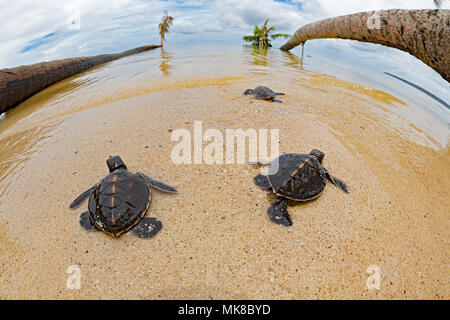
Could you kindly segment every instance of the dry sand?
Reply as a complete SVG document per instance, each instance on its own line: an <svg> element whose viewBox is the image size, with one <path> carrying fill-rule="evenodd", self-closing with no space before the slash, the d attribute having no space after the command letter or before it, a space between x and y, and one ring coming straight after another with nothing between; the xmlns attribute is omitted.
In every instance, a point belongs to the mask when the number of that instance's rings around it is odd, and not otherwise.
<svg viewBox="0 0 450 320"><path fill-rule="evenodd" d="M419 109L383 92L322 75L303 73L293 78L270 78L263 74L156 80L131 87L105 89L101 94L83 89L75 94L65 94L76 84L73 77L41 92L10 112L0 125L0 299L66 298L233 299L253 299L418 298L449 299L449 258L450 156L446 141L441 143L403 117L404 113L420 115ZM352 193L346 194L329 184L317 200L288 207L295 225L287 228L270 223L266 211L273 197L254 186L252 179L259 171L250 165L174 165L171 160L171 150L177 143L171 141L171 130L186 128L192 132L194 120L202 120L204 129L251 128L280 128L280 151L306 153L315 147L325 152L324 166L347 183ZM88 232L79 227L79 217L88 205L71 212L67 206L76 196L107 174L106 158L115 154L121 155L131 171L142 171L177 188L180 194L170 195L155 191L149 214L163 221L163 230L152 240L140 240L130 233L117 240L100 232ZM262 83L285 93L282 104L255 101L241 95L242 90ZM79 265L81 272L81 290L66 290L69 265ZM369 290L366 285L370 265L379 266L381 273L381 289Z"/></svg>

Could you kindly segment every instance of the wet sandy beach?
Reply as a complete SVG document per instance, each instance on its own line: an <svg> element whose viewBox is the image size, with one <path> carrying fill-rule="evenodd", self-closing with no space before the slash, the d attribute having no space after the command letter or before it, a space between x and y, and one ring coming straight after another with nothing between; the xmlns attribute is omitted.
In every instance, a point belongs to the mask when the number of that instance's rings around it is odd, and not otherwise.
<svg viewBox="0 0 450 320"><path fill-rule="evenodd" d="M420 108L388 93L321 74L298 70L295 59L277 61L276 57L254 54L248 69L206 70L201 74L165 52L157 59L149 53L130 60L121 60L68 79L41 92L8 113L0 125L0 299L56 298L61 299L345 299L449 299L449 253L450 161L447 120L440 121ZM329 184L318 200L288 206L294 225L288 228L270 223L266 211L273 197L252 184L252 178L260 171L249 164L215 165L175 165L171 159L171 150L178 143L170 140L172 132L181 127L193 132L194 121L202 121L204 131L208 129L280 129L280 152L307 153L315 147L325 152L324 164L332 174L344 180L351 189L348 195ZM119 154L132 172L140 171L178 188L179 194L171 195L155 191L148 215L159 218L164 227L154 239L142 240L130 233L117 240L99 232L88 232L79 227L79 217L88 204L72 212L67 206L75 197L107 174L106 158ZM282 103L256 101L242 95L243 90L262 84L286 93ZM78 264L81 272L81 290L66 290L67 267ZM368 266L378 266L381 273L380 288L371 290L366 286ZM154 69L134 68L130 61L147 61L158 63ZM275 72L279 62L284 66L283 72ZM228 68L225 53L222 69Z"/></svg>

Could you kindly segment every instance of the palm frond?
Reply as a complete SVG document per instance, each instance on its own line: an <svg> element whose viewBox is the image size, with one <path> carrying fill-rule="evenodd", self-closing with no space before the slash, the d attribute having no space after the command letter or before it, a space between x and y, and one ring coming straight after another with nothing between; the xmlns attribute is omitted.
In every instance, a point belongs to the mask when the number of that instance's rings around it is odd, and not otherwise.
<svg viewBox="0 0 450 320"><path fill-rule="evenodd" d="M164 16L162 17L161 24L160 22L158 26L160 37L161 35L161 46L165 40L165 33L169 32L169 30L173 23L174 18L168 15L168 14L167 10L164 10Z"/></svg>
<svg viewBox="0 0 450 320"><path fill-rule="evenodd" d="M258 37L256 37L253 35L246 35L248 36L244 36L243 39L244 41L249 42L257 41L258 39Z"/></svg>
<svg viewBox="0 0 450 320"><path fill-rule="evenodd" d="M280 38L285 38L285 39L290 37L290 35L288 34L275 34L271 35L272 40L273 39Z"/></svg>

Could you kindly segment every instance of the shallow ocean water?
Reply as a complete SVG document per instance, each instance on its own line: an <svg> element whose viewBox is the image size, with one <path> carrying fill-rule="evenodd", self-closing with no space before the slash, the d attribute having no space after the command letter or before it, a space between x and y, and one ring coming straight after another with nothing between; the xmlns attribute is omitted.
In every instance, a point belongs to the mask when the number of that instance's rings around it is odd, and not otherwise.
<svg viewBox="0 0 450 320"><path fill-rule="evenodd" d="M237 43L208 43L176 44L112 62L65 80L42 91L7 113L0 121L0 290L2 298L411 298L449 298L446 264L448 260L449 154L448 148L449 98L447 83L418 61L401 68L395 59L411 59L401 54L392 54L392 61L385 61L392 49L359 50L319 41L306 47L303 64L295 53L250 48ZM280 152L306 153L315 147L325 152L324 166L350 186L349 196L329 184L318 200L289 206L294 225L288 229L271 223L265 211L273 198L253 185L252 179L260 170L248 164L175 164L170 157L176 142L171 139L173 131L183 128L194 133L194 121L201 121L203 130L216 129L225 134L226 129L279 129ZM79 194L107 174L106 158L119 153L131 171L142 171L177 188L180 192L176 195L163 194L156 191L148 214L159 218L165 227L154 239L140 240L129 234L117 240L99 232L88 233L79 226L78 219L86 206L71 212L67 206ZM243 90L260 84L285 93L281 103L258 101L242 95ZM72 265L80 266L82 279L80 290L66 290L67 268ZM370 265L380 266L382 280L380 290L369 290L366 285ZM427 90L427 94L383 72L394 74Z"/></svg>

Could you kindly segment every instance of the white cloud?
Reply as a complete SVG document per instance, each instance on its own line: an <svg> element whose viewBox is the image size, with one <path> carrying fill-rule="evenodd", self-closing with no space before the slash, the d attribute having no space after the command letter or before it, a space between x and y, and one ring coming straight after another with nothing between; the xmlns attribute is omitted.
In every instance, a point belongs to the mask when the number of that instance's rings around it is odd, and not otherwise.
<svg viewBox="0 0 450 320"><path fill-rule="evenodd" d="M323 18L364 11L388 9L412 9L435 8L433 1L429 0L371 0L360 1L350 0L341 0L337 1L323 0L306 0L304 1L300 1L306 4L308 9L314 10L315 5L323 15ZM448 1L445 1L443 8L448 8L449 5Z"/></svg>
<svg viewBox="0 0 450 320"><path fill-rule="evenodd" d="M73 0L62 5L60 0L33 1L27 0L0 0L0 68L73 56L87 55L124 50L130 47L151 43L159 43L157 28L163 10L168 9L170 14L175 17L174 25L168 37L169 41L181 41L185 39L239 39L244 35L251 32L254 24L261 24L267 17L279 32L293 33L301 25L320 19L360 11L395 8L434 8L433 0L368 0L364 1L344 0L296 0L286 1L264 0L215 0L181 1L171 0L167 1L157 0ZM67 20L78 8L81 13L81 29L72 31L67 28ZM445 1L444 7L449 8L450 1Z"/></svg>

